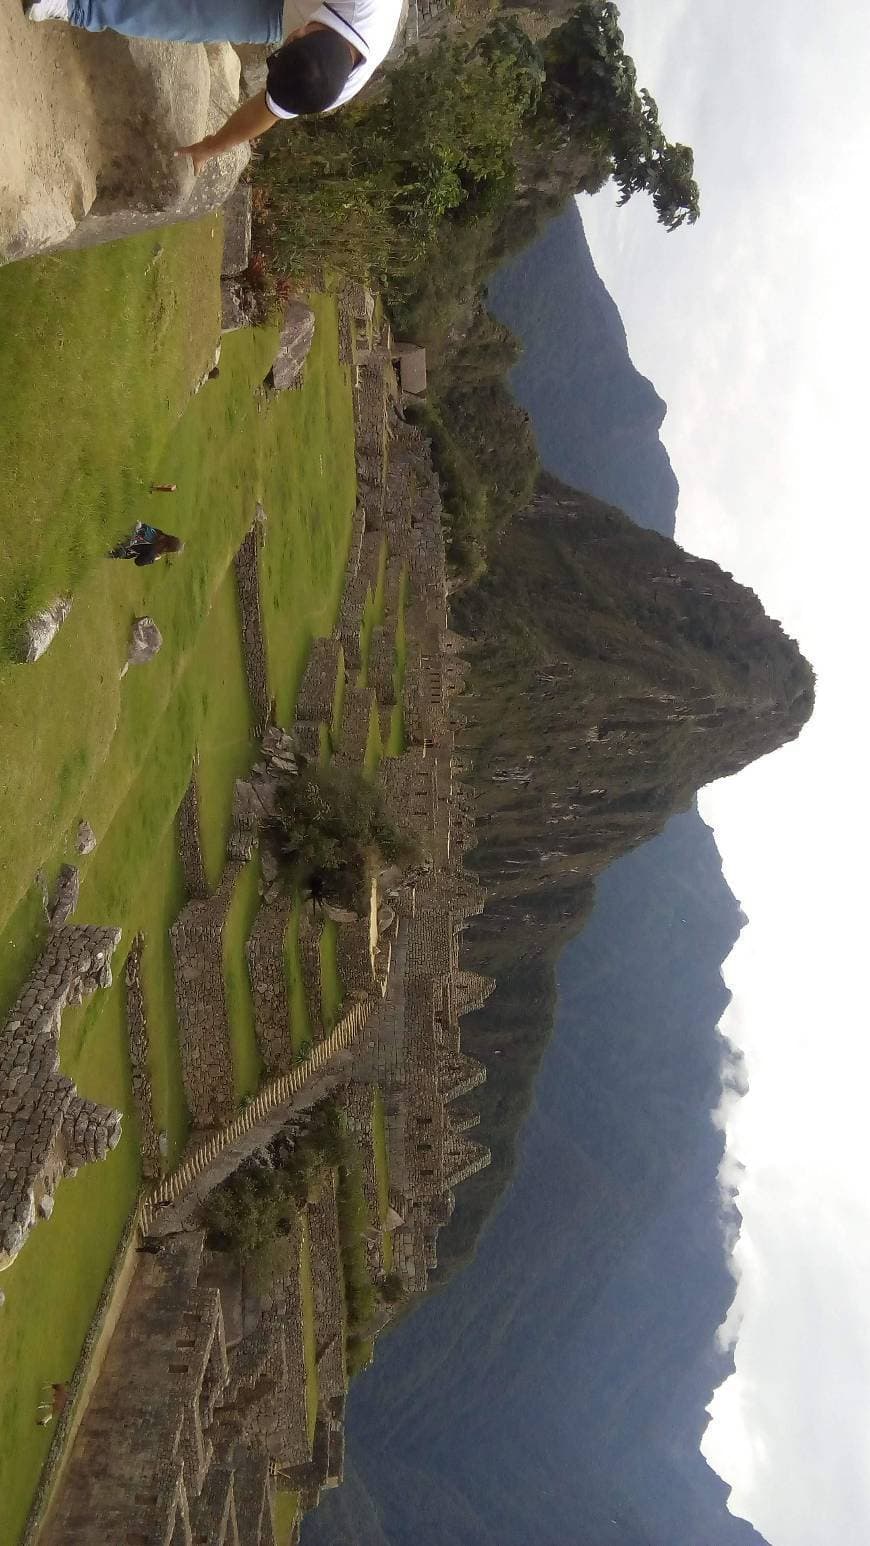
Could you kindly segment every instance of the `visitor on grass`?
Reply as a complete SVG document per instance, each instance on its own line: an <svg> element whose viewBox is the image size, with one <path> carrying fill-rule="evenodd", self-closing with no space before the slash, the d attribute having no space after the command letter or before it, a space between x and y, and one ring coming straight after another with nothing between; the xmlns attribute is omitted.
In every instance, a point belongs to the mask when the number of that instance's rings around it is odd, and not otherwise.
<svg viewBox="0 0 870 1546"><path fill-rule="evenodd" d="M258 137L281 120L327 111L345 104L362 89L389 52L401 17L401 0L281 0L24 0L25 14L33 21L62 20L90 31L114 30L129 36L188 42L284 43L269 57L267 89L240 106L217 133L176 152L191 157L195 174L213 157Z"/></svg>
<svg viewBox="0 0 870 1546"><path fill-rule="evenodd" d="M109 557L119 559L131 559L139 567L153 564L166 555L182 553L185 544L177 537L145 523L137 522L131 536L111 550Z"/></svg>

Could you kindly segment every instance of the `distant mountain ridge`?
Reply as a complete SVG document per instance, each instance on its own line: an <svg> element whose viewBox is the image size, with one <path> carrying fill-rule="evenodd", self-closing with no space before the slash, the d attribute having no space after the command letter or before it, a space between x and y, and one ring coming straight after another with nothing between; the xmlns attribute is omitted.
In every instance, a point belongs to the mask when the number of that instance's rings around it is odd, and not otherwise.
<svg viewBox="0 0 870 1546"><path fill-rule="evenodd" d="M468 733L478 792L478 865L492 898L469 942L472 963L495 973L499 986L485 1010L464 1022L464 1045L487 1062L490 1080L479 1094L483 1135L493 1148L492 1170L473 1180L439 1245L446 1278L477 1249L476 1259L379 1345L376 1363L351 1396L350 1480L303 1530L304 1546L753 1546L765 1546L752 1527L728 1514L726 1489L698 1452L711 1392L731 1368L713 1341L735 1289L725 1261L717 1174L723 1139L710 1120L720 1092L723 1046L715 1030L728 999L719 970L745 921L723 878L717 848L692 799L693 790L795 734L812 708L812 672L754 599L718 570L631 526L619 513L546 478L534 505L499 549L485 584L456 600L454 620L475 642ZM619 315L596 275L573 203L527 253L503 268L491 286L498 313L518 330L527 351L514 376L517 395L531 414L547 470L627 509L642 526L673 532L678 486L657 435L664 405L631 364Z"/></svg>
<svg viewBox="0 0 870 1546"><path fill-rule="evenodd" d="M618 506L639 524L673 536L680 488L659 434L667 408L649 381L633 366L620 313L596 272L576 203L572 199L532 245L505 263L488 282L489 309L515 332L523 343L523 354L511 373L511 387L518 401L531 414L543 468L567 484Z"/></svg>

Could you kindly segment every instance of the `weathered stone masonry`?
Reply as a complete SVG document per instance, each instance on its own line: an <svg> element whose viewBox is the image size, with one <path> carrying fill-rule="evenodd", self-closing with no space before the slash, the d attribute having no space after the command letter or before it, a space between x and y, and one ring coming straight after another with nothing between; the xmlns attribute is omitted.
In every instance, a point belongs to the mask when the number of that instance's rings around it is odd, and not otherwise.
<svg viewBox="0 0 870 1546"><path fill-rule="evenodd" d="M121 1114L80 1097L72 1080L61 1073L58 1046L61 1017L66 1005L79 1003L112 982L111 959L121 937L121 929L66 925L54 931L0 1031L0 1270L11 1263L38 1217L50 1215L55 1187L64 1176L74 1175L80 1165L104 1158L121 1138Z"/></svg>

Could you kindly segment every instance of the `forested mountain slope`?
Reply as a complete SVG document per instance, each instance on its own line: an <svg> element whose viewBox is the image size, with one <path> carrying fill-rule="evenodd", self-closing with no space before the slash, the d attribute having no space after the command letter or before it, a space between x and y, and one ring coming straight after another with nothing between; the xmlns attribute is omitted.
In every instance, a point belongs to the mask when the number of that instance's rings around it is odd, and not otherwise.
<svg viewBox="0 0 870 1546"><path fill-rule="evenodd" d="M524 352L511 373L511 387L519 402L531 412L542 466L565 482L616 504L640 524L673 536L678 493L677 479L658 435L667 409L651 383L635 369L629 355L624 326L616 306L596 272L575 201L571 200L531 246L505 263L489 280L489 308L521 338Z"/></svg>

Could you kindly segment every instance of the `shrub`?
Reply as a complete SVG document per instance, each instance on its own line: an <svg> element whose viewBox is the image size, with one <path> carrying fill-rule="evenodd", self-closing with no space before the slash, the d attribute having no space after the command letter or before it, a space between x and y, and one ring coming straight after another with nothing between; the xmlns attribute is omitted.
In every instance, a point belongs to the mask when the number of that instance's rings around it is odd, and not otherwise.
<svg viewBox="0 0 870 1546"><path fill-rule="evenodd" d="M288 1179L283 1173L264 1166L249 1165L238 1170L208 1198L203 1211L210 1244L213 1248L230 1251L242 1261L247 1261L273 1243L277 1237L288 1234L295 1216L295 1209Z"/></svg>
<svg viewBox="0 0 870 1546"><path fill-rule="evenodd" d="M401 1301L405 1295L403 1282L398 1272L391 1272L385 1276L380 1286L380 1294L383 1301L388 1304L395 1304Z"/></svg>
<svg viewBox="0 0 870 1546"><path fill-rule="evenodd" d="M311 765L298 775L283 782L277 793L274 816L266 832L279 863L295 883L305 886L316 900L324 900L359 909L365 905L373 866L379 863L409 863L420 855L418 845L393 824L379 790L358 770Z"/></svg>

